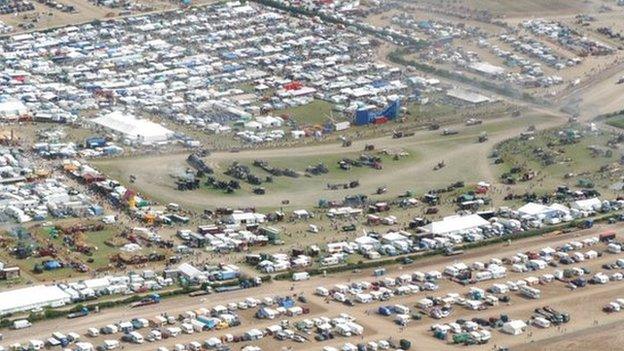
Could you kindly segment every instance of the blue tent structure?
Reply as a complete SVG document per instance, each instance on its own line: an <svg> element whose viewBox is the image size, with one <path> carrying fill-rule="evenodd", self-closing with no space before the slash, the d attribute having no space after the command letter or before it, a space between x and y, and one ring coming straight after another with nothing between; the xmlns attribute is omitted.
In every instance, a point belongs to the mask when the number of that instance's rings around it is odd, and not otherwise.
<svg viewBox="0 0 624 351"><path fill-rule="evenodd" d="M377 118L384 117L390 120L395 119L399 114L400 108L400 104L399 100L395 100L383 109L379 111L375 111L371 109L364 108L356 111L355 120L355 125L366 125L372 123L374 123Z"/></svg>

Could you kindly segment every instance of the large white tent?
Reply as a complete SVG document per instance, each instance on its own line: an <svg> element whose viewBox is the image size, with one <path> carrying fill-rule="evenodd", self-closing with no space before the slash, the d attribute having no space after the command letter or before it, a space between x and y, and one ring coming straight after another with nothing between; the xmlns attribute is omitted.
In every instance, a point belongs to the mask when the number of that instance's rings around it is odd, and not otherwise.
<svg viewBox="0 0 624 351"><path fill-rule="evenodd" d="M28 108L19 100L13 98L7 97L0 97L0 118L7 120L14 120L19 118L19 117L28 113Z"/></svg>
<svg viewBox="0 0 624 351"><path fill-rule="evenodd" d="M70 295L65 292L57 286L49 286L39 285L25 288L0 292L0 315L17 312L31 310L37 308L45 307L49 306L54 307L62 306L70 302Z"/></svg>
<svg viewBox="0 0 624 351"><path fill-rule="evenodd" d="M424 231L437 235L442 235L453 234L469 230L475 229L479 227L488 225L490 223L482 217L476 214L461 216L456 215L443 218L443 220L431 223L420 228Z"/></svg>
<svg viewBox="0 0 624 351"><path fill-rule="evenodd" d="M153 143L162 142L168 140L174 133L170 130L158 124L145 119L139 119L132 115L119 111L115 111L106 115L93 119L92 122L107 129L121 134L129 140L144 143Z"/></svg>

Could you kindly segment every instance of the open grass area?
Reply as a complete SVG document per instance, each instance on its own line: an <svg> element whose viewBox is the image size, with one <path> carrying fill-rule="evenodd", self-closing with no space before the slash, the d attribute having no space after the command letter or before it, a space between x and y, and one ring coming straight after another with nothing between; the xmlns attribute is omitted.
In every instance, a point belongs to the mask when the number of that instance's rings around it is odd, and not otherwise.
<svg viewBox="0 0 624 351"><path fill-rule="evenodd" d="M309 104L281 110L277 110L273 112L276 115L287 115L297 122L304 125L321 125L328 120L331 115L332 107L331 103L321 100L315 100Z"/></svg>
<svg viewBox="0 0 624 351"><path fill-rule="evenodd" d="M454 106L436 103L432 103L423 105L413 103L407 106L407 111L408 115L417 120L425 122L435 120L442 117L457 113L457 110Z"/></svg>
<svg viewBox="0 0 624 351"><path fill-rule="evenodd" d="M114 237L120 229L114 227L110 227L98 232L85 232L85 241L90 245L94 246L96 249L91 257L94 261L87 264L93 269L99 269L108 266L109 262L109 257L117 252L116 248L112 247L105 243L108 240Z"/></svg>
<svg viewBox="0 0 624 351"><path fill-rule="evenodd" d="M611 117L607 119L606 124L617 128L624 129L624 115L616 115L618 116Z"/></svg>
<svg viewBox="0 0 624 351"><path fill-rule="evenodd" d="M587 180L593 183L601 191L608 191L609 185L618 180L622 172L617 164L619 160L616 154L617 144L608 147L607 142L615 138L614 134L606 132L593 132L581 131L578 137L570 137L574 131L581 130L578 126L574 128L553 130L537 133L533 140L512 139L499 145L500 158L505 162L496 166L499 175L510 172L514 168L520 169L514 177L519 178L525 173L532 171L536 173L535 179L527 182L520 181L519 185L526 184L534 191L552 192L556 186L561 185L576 187Z"/></svg>
<svg viewBox="0 0 624 351"><path fill-rule="evenodd" d="M43 243L51 243L59 252L59 258L62 262L65 259L73 259L84 263L93 270L97 270L107 267L109 263L109 257L118 251L105 243L116 235L120 229L115 226L110 225L99 231L88 231L74 235L75 241L94 248L90 255L84 254L77 251L63 242L63 235L50 226L44 227L33 228L32 233ZM45 277L52 276L56 276L58 270L53 271L45 271L39 275ZM44 257L41 261L48 259ZM79 274L73 271L74 275ZM65 268L59 271L66 270Z"/></svg>
<svg viewBox="0 0 624 351"><path fill-rule="evenodd" d="M401 149L407 152L407 155L403 156L396 160L390 155L379 155L382 161L383 169L377 170L365 165L358 167L353 167L349 170L340 169L339 163L343 158L358 159L363 152L346 152L342 154L335 154L306 157L282 157L268 159L269 164L274 167L293 169L302 174L297 178L284 176L272 177L273 182L264 182L260 185L265 188L267 192L283 192L286 198L288 192L303 188L311 188L318 189L319 195L327 192L329 197L332 192L326 189L326 184L345 183L392 172L407 164L418 161L422 156L412 150ZM221 180L236 179L223 174L233 160L237 160L241 164L249 167L252 173L263 179L272 175L258 167L253 166L253 160L241 158L225 161L220 164L216 177ZM327 174L306 176L303 174L308 166L312 166L322 163L330 170ZM232 195L237 196L249 194L254 186L239 180L241 188ZM224 196L233 196L210 188L209 192L214 195L224 194ZM352 190L356 192L360 189L356 188ZM377 155L377 151L371 153Z"/></svg>

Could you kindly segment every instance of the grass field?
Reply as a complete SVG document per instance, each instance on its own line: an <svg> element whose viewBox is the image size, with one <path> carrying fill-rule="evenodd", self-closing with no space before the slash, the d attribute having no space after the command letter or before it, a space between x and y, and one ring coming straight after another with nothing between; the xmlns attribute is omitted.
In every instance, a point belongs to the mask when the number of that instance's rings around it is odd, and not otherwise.
<svg viewBox="0 0 624 351"><path fill-rule="evenodd" d="M422 156L411 150L401 149L409 154L396 160L391 155L380 155L384 169L376 170L367 166L353 167L349 170L341 170L338 162L345 158L356 159L364 152L346 152L342 154L321 155L314 157L282 157L269 160L270 166L293 169L302 174L298 178L294 178L285 176L273 177L273 182L263 182L261 186L265 188L268 193L277 192L284 193L284 197L288 193L303 188L313 188L318 190L319 194L324 193L331 197L331 191L326 189L326 185L332 183L344 183L369 177L396 170L410 163L419 161ZM224 161L218 164L216 178L220 180L236 179L222 174L234 160L243 165L248 166L253 174L263 179L272 175L258 167L253 167L253 160L248 158L238 158L231 160ZM241 189L232 194L226 194L221 191L206 186L206 190L212 196L240 196L249 195L255 186L240 180ZM329 173L316 176L303 176L307 167L319 164L323 163L328 168ZM358 192L358 188L352 190Z"/></svg>
<svg viewBox="0 0 624 351"><path fill-rule="evenodd" d="M576 0L525 0L521 1L503 0L464 0L454 1L442 1L442 4L436 1L436 5L440 6L445 4L464 5L473 9L484 10L488 10L496 14L511 16L534 14L561 14L578 13L597 6L588 1Z"/></svg>
<svg viewBox="0 0 624 351"><path fill-rule="evenodd" d="M43 242L51 242L56 248L60 250L60 257L62 261L65 257L78 260L88 265L93 270L104 268L109 264L109 256L116 253L116 249L104 243L112 238L118 233L120 229L114 226L108 226L100 231L87 231L80 235L85 244L94 247L93 254L87 255L73 251L68 246L63 243L61 234L55 236L50 234L52 227L41 227L32 229L32 233ZM50 271L45 271L37 276L47 279L70 272L77 276L79 273L72 270L63 268L65 269ZM23 267L23 269L32 269L32 267ZM92 259L92 263L87 261ZM42 261L49 258L45 258L40 261Z"/></svg>
<svg viewBox="0 0 624 351"><path fill-rule="evenodd" d="M609 133L582 133L582 137L575 143L565 143L561 141L560 130L551 131L537 133L534 140L522 140L518 138L507 141L499 145L500 158L504 160L503 164L495 166L499 175L508 172L514 167L518 166L522 168L522 172L531 170L537 173L535 179L526 183L533 191L552 192L557 185L565 185L576 188L580 179L590 179L601 192L609 192L608 187L620 178L622 171L613 164L619 162L614 152L608 152L607 142L616 135ZM610 167L611 171L601 172L601 167ZM601 150L593 153L592 149Z"/></svg>
<svg viewBox="0 0 624 351"><path fill-rule="evenodd" d="M442 117L457 113L457 109L453 106L434 103L430 104L421 105L419 104L411 104L407 106L407 110L410 117L415 119L419 121L428 121L435 120Z"/></svg>
<svg viewBox="0 0 624 351"><path fill-rule="evenodd" d="M297 122L304 125L321 125L329 119L332 109L332 104L322 100L315 100L312 102L305 105L274 111L273 114L278 115L288 115Z"/></svg>
<svg viewBox="0 0 624 351"><path fill-rule="evenodd" d="M618 116L611 117L607 119L606 124L617 128L624 129L624 115L616 115Z"/></svg>

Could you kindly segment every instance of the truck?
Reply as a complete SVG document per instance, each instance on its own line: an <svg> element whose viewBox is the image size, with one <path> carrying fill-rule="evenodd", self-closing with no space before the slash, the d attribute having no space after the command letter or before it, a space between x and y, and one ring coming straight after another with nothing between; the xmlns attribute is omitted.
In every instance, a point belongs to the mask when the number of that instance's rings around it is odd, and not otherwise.
<svg viewBox="0 0 624 351"><path fill-rule="evenodd" d="M13 323L13 329L22 329L27 328L32 326L31 322L27 320L23 319L21 320L15 320Z"/></svg>
<svg viewBox="0 0 624 351"><path fill-rule="evenodd" d="M160 300L160 295L153 293L139 301L135 302L130 305L131 308L146 306L159 303L161 299Z"/></svg>
<svg viewBox="0 0 624 351"><path fill-rule="evenodd" d="M84 307L78 311L70 313L67 316L68 319L78 318L81 317L86 316L90 313L89 312L88 308Z"/></svg>
<svg viewBox="0 0 624 351"><path fill-rule="evenodd" d="M611 230L600 234L599 236L599 240L602 242L609 242L615 239L616 237L616 232Z"/></svg>
<svg viewBox="0 0 624 351"><path fill-rule="evenodd" d="M570 315L567 313L558 311L549 306L544 306L543 310L553 315L559 323L568 323L570 320Z"/></svg>
<svg viewBox="0 0 624 351"><path fill-rule="evenodd" d="M217 280L229 280L238 278L240 276L240 272L235 270L222 270L218 272L217 272L215 276L216 276Z"/></svg>

